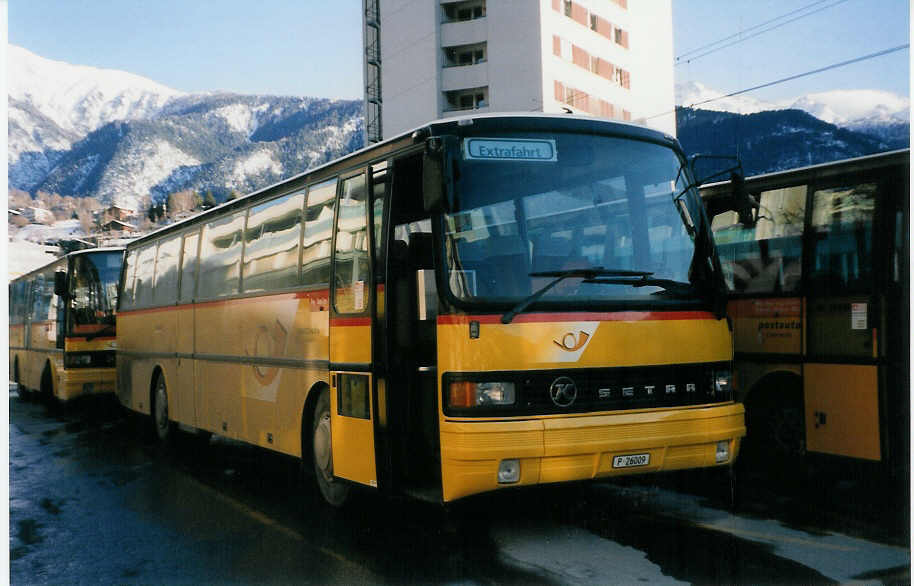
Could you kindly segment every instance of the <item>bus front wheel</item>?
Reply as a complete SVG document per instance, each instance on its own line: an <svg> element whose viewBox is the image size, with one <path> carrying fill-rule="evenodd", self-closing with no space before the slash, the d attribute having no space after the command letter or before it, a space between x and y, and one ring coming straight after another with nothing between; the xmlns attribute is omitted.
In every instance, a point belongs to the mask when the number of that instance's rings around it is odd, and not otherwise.
<svg viewBox="0 0 914 586"><path fill-rule="evenodd" d="M30 399L30 393L26 387L22 384L21 379L18 357L14 358L13 379L17 386L17 394L20 399L26 401Z"/></svg>
<svg viewBox="0 0 914 586"><path fill-rule="evenodd" d="M346 501L349 495L349 486L334 477L331 438L331 419L329 390L323 389L315 406L312 428L312 441L314 468L318 486L323 497L329 504L335 507L341 507Z"/></svg>

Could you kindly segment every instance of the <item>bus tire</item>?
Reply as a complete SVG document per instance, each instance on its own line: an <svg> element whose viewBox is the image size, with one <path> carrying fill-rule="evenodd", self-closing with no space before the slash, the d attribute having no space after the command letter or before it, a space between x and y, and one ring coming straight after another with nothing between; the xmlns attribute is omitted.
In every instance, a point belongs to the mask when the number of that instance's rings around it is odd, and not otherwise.
<svg viewBox="0 0 914 586"><path fill-rule="evenodd" d="M349 496L350 486L333 475L333 461L332 457L331 428L330 399L329 390L325 388L320 391L320 395L315 406L312 427L312 445L314 469L318 487L325 501L333 507L342 507L346 502Z"/></svg>
<svg viewBox="0 0 914 586"><path fill-rule="evenodd" d="M52 407L55 400L53 386L53 379L49 362L45 366L42 374L40 386L40 398Z"/></svg>
<svg viewBox="0 0 914 586"><path fill-rule="evenodd" d="M13 380L17 385L17 393L19 398L24 401L30 400L30 393L26 387L22 384L21 379L18 356L14 358L13 373Z"/></svg>
<svg viewBox="0 0 914 586"><path fill-rule="evenodd" d="M797 377L777 377L767 382L766 386L757 390L755 396L746 404L747 442L747 456L777 475L801 470L805 459L806 447L804 406L802 384Z"/></svg>
<svg viewBox="0 0 914 586"><path fill-rule="evenodd" d="M161 372L156 374L155 382L153 386L151 407L153 427L155 432L155 437L161 444L168 444L175 432L175 425L169 418L167 389L164 377Z"/></svg>

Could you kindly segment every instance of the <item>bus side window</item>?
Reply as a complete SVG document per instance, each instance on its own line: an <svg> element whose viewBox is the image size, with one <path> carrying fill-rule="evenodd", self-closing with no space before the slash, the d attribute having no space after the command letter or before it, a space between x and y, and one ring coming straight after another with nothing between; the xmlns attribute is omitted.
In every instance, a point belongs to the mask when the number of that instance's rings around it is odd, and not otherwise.
<svg viewBox="0 0 914 586"><path fill-rule="evenodd" d="M33 321L38 322L48 321L54 319L54 316L49 314L51 302L51 296L53 293L53 272L50 276L43 274L38 274L33 283L32 310L31 312ZM48 286L50 280L50 290Z"/></svg>
<svg viewBox="0 0 914 586"><path fill-rule="evenodd" d="M179 302L189 302L193 299L196 282L198 261L197 248L198 250L199 233L194 233L184 235L181 262L180 292L179 297Z"/></svg>
<svg viewBox="0 0 914 586"><path fill-rule="evenodd" d="M136 249L132 249L126 254L124 263L123 276L123 281L121 293L119 297L121 309L129 309L133 307L134 303L134 283L136 262L138 253Z"/></svg>
<svg viewBox="0 0 914 586"><path fill-rule="evenodd" d="M365 175L361 174L344 180L339 203L339 215L337 219L337 229L334 272L333 303L339 313L363 313L368 307L367 303L371 293L368 289L369 279L369 249L367 223L367 193Z"/></svg>
<svg viewBox="0 0 914 586"><path fill-rule="evenodd" d="M239 289L242 246L242 236L247 210L241 210L231 215L220 218L205 225L203 232L203 239L201 248L197 297L202 298L222 297L238 293Z"/></svg>
<svg viewBox="0 0 914 586"><path fill-rule="evenodd" d="M304 231L302 243L302 281L305 286L314 285L329 285L331 240L334 215L334 206L337 180L335 178L320 184L311 186L307 195L307 202L304 214Z"/></svg>
<svg viewBox="0 0 914 586"><path fill-rule="evenodd" d="M877 188L875 182L819 190L814 193L811 226L813 234L809 282L812 287L830 292L845 291L869 291L871 287L872 273L873 218Z"/></svg>
<svg viewBox="0 0 914 586"><path fill-rule="evenodd" d="M159 243L156 263L153 301L154 305L170 305L175 303L177 294L177 270L178 254L181 241L179 236L173 236Z"/></svg>
<svg viewBox="0 0 914 586"><path fill-rule="evenodd" d="M735 211L717 215L712 222L712 229L726 279L731 291L751 293L778 293L793 292L799 287L802 274L802 236L805 214L807 185L782 188L761 192L759 219L756 225L748 228L739 223Z"/></svg>
<svg viewBox="0 0 914 586"><path fill-rule="evenodd" d="M299 244L301 236L302 208L304 201L304 191L275 199L252 208L249 214L245 236L244 257L242 267L242 284L245 292L260 291L267 291L292 287L299 284Z"/></svg>
<svg viewBox="0 0 914 586"><path fill-rule="evenodd" d="M137 261L136 273L134 289L134 307L142 307L148 305L152 302L152 289L156 255L156 243L152 243L139 251Z"/></svg>

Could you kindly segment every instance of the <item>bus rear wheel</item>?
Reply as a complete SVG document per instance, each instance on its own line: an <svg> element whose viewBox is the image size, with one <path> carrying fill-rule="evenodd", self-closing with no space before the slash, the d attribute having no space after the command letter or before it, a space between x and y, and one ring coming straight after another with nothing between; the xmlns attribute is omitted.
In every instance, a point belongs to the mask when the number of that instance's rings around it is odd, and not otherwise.
<svg viewBox="0 0 914 586"><path fill-rule="evenodd" d="M152 415L156 437L160 442L164 444L169 442L174 432L174 425L169 419L168 401L166 384L163 376L160 372L156 377L156 381L153 390Z"/></svg>
<svg viewBox="0 0 914 586"><path fill-rule="evenodd" d="M328 389L323 389L315 406L312 428L312 443L314 468L318 486L322 495L326 502L335 507L341 507L348 499L350 486L334 477L331 438L330 396Z"/></svg>

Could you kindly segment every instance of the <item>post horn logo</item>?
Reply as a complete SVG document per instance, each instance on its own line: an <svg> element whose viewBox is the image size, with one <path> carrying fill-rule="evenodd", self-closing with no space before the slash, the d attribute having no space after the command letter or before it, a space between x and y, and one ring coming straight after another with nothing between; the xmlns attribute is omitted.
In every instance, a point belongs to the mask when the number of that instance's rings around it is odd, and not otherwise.
<svg viewBox="0 0 914 586"><path fill-rule="evenodd" d="M566 333L562 336L561 341L557 340L553 340L552 342L567 352L574 352L583 348L586 344L590 336L589 334L583 331L579 331L578 334L571 332Z"/></svg>

